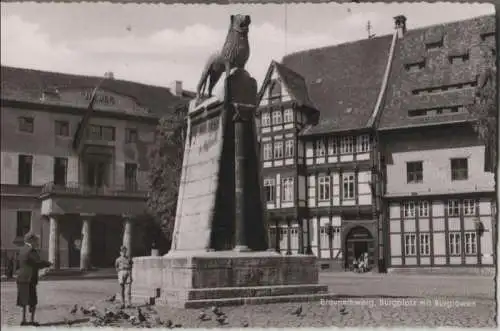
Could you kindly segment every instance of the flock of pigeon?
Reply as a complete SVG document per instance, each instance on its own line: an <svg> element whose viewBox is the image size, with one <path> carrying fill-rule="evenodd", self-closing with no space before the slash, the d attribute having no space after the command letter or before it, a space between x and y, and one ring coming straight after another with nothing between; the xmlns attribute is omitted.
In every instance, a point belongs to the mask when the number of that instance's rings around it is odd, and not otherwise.
<svg viewBox="0 0 500 331"><path fill-rule="evenodd" d="M93 326L119 326L125 323L134 326L144 328L160 327L171 328L179 328L183 325L174 323L171 319L162 320L156 310L148 304L136 308L135 313L128 313L123 310L123 306L116 309L105 308L102 312L94 306L86 308L75 304L69 312L74 317L80 313L87 318ZM213 306L210 313L202 309L197 319L201 322L211 321L213 317L220 327L221 326L228 324L228 317L218 306ZM291 314L300 317L304 316L302 306L298 306ZM72 320L65 318L66 325L71 326L79 320ZM342 316L347 314L345 306L343 306L338 310ZM106 302L113 303L116 299L116 295L106 299ZM249 326L248 321L243 321L240 326L244 328Z"/></svg>

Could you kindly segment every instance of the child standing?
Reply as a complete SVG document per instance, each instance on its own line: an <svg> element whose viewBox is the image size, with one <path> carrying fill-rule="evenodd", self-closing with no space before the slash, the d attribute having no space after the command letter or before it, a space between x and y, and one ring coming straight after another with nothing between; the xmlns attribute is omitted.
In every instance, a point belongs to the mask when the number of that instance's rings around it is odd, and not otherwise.
<svg viewBox="0 0 500 331"><path fill-rule="evenodd" d="M128 304L127 308L131 306L131 296L132 274L132 259L128 255L127 248L123 245L120 250L120 256L116 259L115 263L115 267L117 271L118 275L118 279L121 290L121 294L122 304L121 308L125 308L126 301L125 300L125 292L127 292L128 300Z"/></svg>

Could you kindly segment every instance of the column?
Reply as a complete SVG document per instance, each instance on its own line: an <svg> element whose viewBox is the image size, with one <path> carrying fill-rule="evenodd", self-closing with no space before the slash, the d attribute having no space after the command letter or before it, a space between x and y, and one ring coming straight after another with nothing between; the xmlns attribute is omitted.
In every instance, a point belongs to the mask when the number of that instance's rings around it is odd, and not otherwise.
<svg viewBox="0 0 500 331"><path fill-rule="evenodd" d="M60 268L59 249L59 221L55 215L50 215L49 218L50 225L49 226L49 245L48 260L53 264L51 268L56 270Z"/></svg>
<svg viewBox="0 0 500 331"><path fill-rule="evenodd" d="M124 221L123 242L123 246L127 248L127 254L132 257L132 249L131 251L132 245L132 225L133 225L132 221L132 217L128 215L124 216Z"/></svg>
<svg viewBox="0 0 500 331"><path fill-rule="evenodd" d="M245 192L245 176L246 178L245 167L246 160L245 151L245 142L246 128L251 117L250 108L239 105L235 105L235 113L233 118L234 124L235 165L235 244L234 251L249 251L246 240L245 226L246 222L246 217L244 208L246 199Z"/></svg>
<svg viewBox="0 0 500 331"><path fill-rule="evenodd" d="M80 270L88 270L91 266L90 262L91 254L91 219L92 215L85 214L85 215L81 214L82 220L82 233L80 257Z"/></svg>

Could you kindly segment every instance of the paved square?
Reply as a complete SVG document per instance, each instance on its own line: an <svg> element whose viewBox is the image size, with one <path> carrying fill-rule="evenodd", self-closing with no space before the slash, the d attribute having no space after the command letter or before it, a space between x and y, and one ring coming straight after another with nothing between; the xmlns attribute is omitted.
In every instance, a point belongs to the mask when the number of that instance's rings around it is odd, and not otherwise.
<svg viewBox="0 0 500 331"><path fill-rule="evenodd" d="M227 315L227 321L222 325L217 322L214 314L207 308L206 312L210 320L201 321L199 317L201 310L172 309L165 307L143 308L152 326L156 326L159 320L165 323L169 321L183 327L260 327L314 327L337 326L437 326L496 327L496 307L493 290L494 283L492 278L472 276L419 276L373 275L354 275L350 273L323 273L319 282L329 285L331 293L350 296L350 299L335 299L304 303L293 303L223 307L222 311ZM118 286L114 280L68 280L66 281L42 281L39 286L39 307L38 320L45 325L65 325L65 320L82 320L74 326L92 325L90 318L80 313L73 316L69 313L74 304L88 308L94 305L101 313L106 308L116 310L116 304L105 303L105 299L118 291ZM19 310L15 305L16 291L15 282L1 283L1 323L16 326L19 322ZM128 320L123 319L109 326L127 326L132 325ZM299 306L303 306L301 317L292 314ZM136 314L136 309L131 309L126 312L131 315ZM340 312L341 306L345 306L345 313ZM393 297L380 298L384 295Z"/></svg>

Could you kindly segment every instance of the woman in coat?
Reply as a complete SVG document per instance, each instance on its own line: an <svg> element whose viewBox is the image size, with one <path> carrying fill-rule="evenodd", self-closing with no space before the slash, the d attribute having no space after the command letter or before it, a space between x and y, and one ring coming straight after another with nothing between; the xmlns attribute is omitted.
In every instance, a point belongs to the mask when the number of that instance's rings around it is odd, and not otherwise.
<svg viewBox="0 0 500 331"><path fill-rule="evenodd" d="M24 236L25 246L20 250L19 257L20 266L17 275L17 306L22 307L22 320L21 325L31 325L38 326L39 324L34 321L35 317L36 306L38 302L37 297L37 289L39 270L51 266L51 263L47 261L41 260L38 250L39 240L38 236L32 233L29 233ZM28 306L31 314L29 324L26 320L26 307Z"/></svg>

